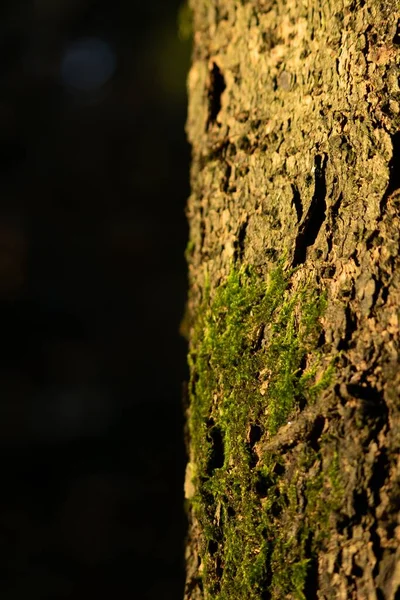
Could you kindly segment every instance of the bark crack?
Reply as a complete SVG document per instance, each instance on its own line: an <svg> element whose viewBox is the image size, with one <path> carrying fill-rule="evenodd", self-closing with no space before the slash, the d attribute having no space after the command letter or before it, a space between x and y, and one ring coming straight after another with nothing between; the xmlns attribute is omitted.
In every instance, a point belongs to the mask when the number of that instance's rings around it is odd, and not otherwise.
<svg viewBox="0 0 400 600"><path fill-rule="evenodd" d="M216 63L213 63L210 75L210 85L208 93L208 110L207 131L211 125L215 123L221 108L221 96L226 87L225 80L223 75Z"/></svg>
<svg viewBox="0 0 400 600"><path fill-rule="evenodd" d="M293 262L293 268L305 262L308 247L312 246L315 242L322 225L326 218L326 173L327 155L322 156L318 154L315 158L314 172L315 182L315 187L313 196L308 210L300 226L296 241Z"/></svg>

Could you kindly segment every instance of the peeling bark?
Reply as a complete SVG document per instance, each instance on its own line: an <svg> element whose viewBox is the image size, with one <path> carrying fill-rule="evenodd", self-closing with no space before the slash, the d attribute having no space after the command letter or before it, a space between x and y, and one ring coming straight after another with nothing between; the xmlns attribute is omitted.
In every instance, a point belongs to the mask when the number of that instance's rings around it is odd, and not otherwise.
<svg viewBox="0 0 400 600"><path fill-rule="evenodd" d="M287 464L296 464L300 445L317 445L322 475L325 461L335 453L339 456L343 494L340 508L330 518L328 535L313 556L303 590L281 595L266 582L262 598L274 598L341 599L395 600L400 597L400 377L399 348L400 288L400 104L399 81L400 49L398 3L393 0L305 0L191 0L194 17L194 46L192 67L188 77L189 101L187 132L192 146L191 193L186 210L190 226L189 277L189 313L193 329L207 280L213 294L234 265L252 264L265 279L283 256L288 267L297 267L296 278L310 277L316 287L326 290L327 300L319 346L325 357L338 357L333 386L321 394L314 405L300 408L292 421L273 436L264 431L254 446L258 456L274 451L284 455ZM225 598L221 591L211 594L201 568L204 534L192 506L188 505L187 576L185 600ZM189 437L187 441L192 464L196 459Z"/></svg>

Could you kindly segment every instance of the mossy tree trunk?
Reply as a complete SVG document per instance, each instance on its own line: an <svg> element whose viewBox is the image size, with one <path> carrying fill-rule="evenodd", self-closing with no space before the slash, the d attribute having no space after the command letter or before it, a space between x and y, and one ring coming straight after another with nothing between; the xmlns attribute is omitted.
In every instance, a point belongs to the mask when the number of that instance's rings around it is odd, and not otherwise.
<svg viewBox="0 0 400 600"><path fill-rule="evenodd" d="M185 599L252 600L294 598L393 600L400 597L400 365L399 360L400 242L400 9L396 0L191 0L194 19L194 51L189 80L188 136L193 148L191 179L192 191L188 204L190 239L187 251L190 280L189 304L190 374L187 408L187 439L189 458L185 483L189 524Z"/></svg>

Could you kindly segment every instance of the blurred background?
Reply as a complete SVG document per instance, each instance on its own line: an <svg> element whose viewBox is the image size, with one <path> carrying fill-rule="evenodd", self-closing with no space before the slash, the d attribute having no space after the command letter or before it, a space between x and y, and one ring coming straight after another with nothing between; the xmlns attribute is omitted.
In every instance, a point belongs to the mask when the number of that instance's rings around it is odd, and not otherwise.
<svg viewBox="0 0 400 600"><path fill-rule="evenodd" d="M184 256L187 234L184 206L189 192L189 151L184 132L186 113L186 79L191 49L189 16L181 0L156 0L138 3L127 0L3 0L0 6L0 394L0 596L2 600L109 599L177 600L183 597L185 516L183 506L184 451L181 388L186 376L186 344L179 334L187 286Z"/></svg>

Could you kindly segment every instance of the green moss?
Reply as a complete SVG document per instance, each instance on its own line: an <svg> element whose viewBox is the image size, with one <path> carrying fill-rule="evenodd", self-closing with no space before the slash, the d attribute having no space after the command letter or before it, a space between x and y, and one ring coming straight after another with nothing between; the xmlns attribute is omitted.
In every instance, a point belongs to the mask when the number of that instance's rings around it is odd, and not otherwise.
<svg viewBox="0 0 400 600"><path fill-rule="evenodd" d="M323 358L317 350L320 328L319 319L326 306L326 299L309 279L296 287L291 286L293 271L285 271L281 262L266 282L251 268L232 269L227 279L212 294L208 284L196 318L190 346L189 363L191 374L189 424L192 459L195 465L193 479L196 492L191 502L202 531L202 574L206 600L259 600L267 590L272 598L292 597L303 599L307 574L323 535L331 507L332 485L322 475L320 454L305 446L291 475L287 475L283 457L270 453L258 460L254 452L254 441L262 434L271 437L306 404L314 402L323 389L329 387L333 374L333 365L323 368ZM331 467L331 479L336 481L338 471ZM300 500L299 490L303 491L306 502Z"/></svg>
<svg viewBox="0 0 400 600"><path fill-rule="evenodd" d="M187 243L187 245L185 251L185 257L188 262L190 258L190 257L194 250L195 246L194 242L191 240L190 239Z"/></svg>

